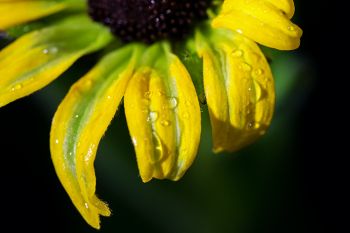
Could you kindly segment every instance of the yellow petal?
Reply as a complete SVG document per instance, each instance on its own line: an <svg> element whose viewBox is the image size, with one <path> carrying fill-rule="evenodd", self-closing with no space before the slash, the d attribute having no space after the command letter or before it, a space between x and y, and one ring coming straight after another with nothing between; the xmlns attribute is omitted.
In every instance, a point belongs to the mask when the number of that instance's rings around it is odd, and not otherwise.
<svg viewBox="0 0 350 233"><path fill-rule="evenodd" d="M37 31L32 32L23 36L7 47L0 51L0 107L5 105L15 100L30 94L40 89L48 84L70 67L77 59L86 54L102 47L112 39L108 29L93 22L86 17L72 17L54 26Z"/></svg>
<svg viewBox="0 0 350 233"><path fill-rule="evenodd" d="M213 20L212 25L214 27L218 27L230 29L242 34L259 43L266 46L282 50L290 50L298 48L300 44L300 38L302 34L302 30L296 25L289 20L294 13L294 6L293 1L289 0L277 1L279 0L226 0L223 5L221 13Z"/></svg>
<svg viewBox="0 0 350 233"><path fill-rule="evenodd" d="M236 33L232 34L226 31L214 30L210 36L205 39L199 32L196 37L199 56L203 57L203 63L204 87L208 105L212 129L214 152L227 151L236 151L253 142L258 138L265 133L271 121L274 109L275 97L273 78L268 64L264 56L257 45L252 41Z"/></svg>
<svg viewBox="0 0 350 233"><path fill-rule="evenodd" d="M51 130L50 145L53 162L58 176L62 184L66 190L75 206L87 222L92 226L96 228L100 228L99 219L99 215L109 216L110 212L107 205L96 197L95 193L96 185L96 179L94 169L94 162L98 145L100 140L107 128L117 109L122 98L128 81L132 74L138 55L140 48L129 46L111 54L105 58L94 68L76 83L72 87L67 95L60 105L54 117Z"/></svg>
<svg viewBox="0 0 350 233"><path fill-rule="evenodd" d="M6 29L13 26L33 20L55 13L64 9L66 6L64 3L56 1L49 1L0 1L0 29Z"/></svg>
<svg viewBox="0 0 350 233"><path fill-rule="evenodd" d="M124 100L126 117L129 129L136 152L138 165L141 178L145 183L153 178L177 180L181 178L192 163L197 152L200 136L200 112L199 105L195 90L188 72L180 61L175 55L168 53L169 54L156 56L154 62L154 66L141 68L133 77L128 85Z"/></svg>

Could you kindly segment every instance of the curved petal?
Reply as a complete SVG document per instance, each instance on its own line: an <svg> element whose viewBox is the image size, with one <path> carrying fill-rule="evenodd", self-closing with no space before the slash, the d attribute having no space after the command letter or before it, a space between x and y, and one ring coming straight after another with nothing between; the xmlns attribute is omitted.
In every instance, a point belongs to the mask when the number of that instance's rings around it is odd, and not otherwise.
<svg viewBox="0 0 350 233"><path fill-rule="evenodd" d="M302 30L296 25L289 20L294 13L294 5L292 0L248 0L250 1L242 0L225 0L222 8L222 12L212 22L213 27L218 27L230 29L242 34L255 41L263 45L282 50L290 50L298 48L300 44L300 38L302 34Z"/></svg>
<svg viewBox="0 0 350 233"><path fill-rule="evenodd" d="M23 36L0 52L0 107L5 105L15 100L30 94L40 89L48 84L70 67L78 58L88 53L99 49L104 46L110 41L112 37L107 29L93 22L85 16L71 17L54 26L37 31L32 32Z"/></svg>
<svg viewBox="0 0 350 233"><path fill-rule="evenodd" d="M203 59L203 65L204 85L212 127L212 131L214 148L214 152L229 151L236 151L253 142L258 138L265 133L271 121L273 115L275 100L274 84L272 75L268 64L264 56L257 45L252 41L236 33L231 34L227 31L213 30L210 35L205 37L197 32L196 40L199 54Z"/></svg>
<svg viewBox="0 0 350 233"><path fill-rule="evenodd" d="M51 1L47 0L37 1L11 1L7 0L5 1L1 0L0 3L0 29L6 29L13 26L33 20L55 13L62 10L67 6L64 2L60 1Z"/></svg>
<svg viewBox="0 0 350 233"><path fill-rule="evenodd" d="M153 178L177 180L181 178L192 163L197 152L200 136L200 111L195 89L188 73L184 66L176 56L172 54L165 48L157 44L149 49L142 59L145 63L132 78L126 91L124 100L125 112L129 129L136 152L138 165L141 178L145 183Z"/></svg>
<svg viewBox="0 0 350 233"><path fill-rule="evenodd" d="M110 212L106 204L98 199L95 195L96 181L94 169L94 162L98 145L100 140L114 115L123 96L127 83L132 75L133 69L139 53L139 47L129 46L113 53L104 58L101 62L86 75L74 84L65 98L60 105L53 119L50 140L50 145L53 163L59 178L74 204L86 221L95 228L99 228L99 215L109 216Z"/></svg>

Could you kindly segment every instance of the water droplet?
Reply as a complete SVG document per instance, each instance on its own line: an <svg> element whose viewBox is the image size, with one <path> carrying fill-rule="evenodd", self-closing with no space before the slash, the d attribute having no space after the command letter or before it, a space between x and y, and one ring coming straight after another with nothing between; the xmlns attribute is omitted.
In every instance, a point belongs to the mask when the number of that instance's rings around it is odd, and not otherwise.
<svg viewBox="0 0 350 233"><path fill-rule="evenodd" d="M242 57L244 53L243 51L239 49L236 49L232 51L231 55L234 57Z"/></svg>
<svg viewBox="0 0 350 233"><path fill-rule="evenodd" d="M153 111L152 110L149 114L147 121L149 122L153 122L157 121L159 114L157 112Z"/></svg>
<svg viewBox="0 0 350 233"><path fill-rule="evenodd" d="M161 123L162 126L168 126L172 123L170 121L166 120L162 120Z"/></svg>
<svg viewBox="0 0 350 233"><path fill-rule="evenodd" d="M262 99L263 95L263 89L260 84L259 82L255 81L254 81L255 97L256 101L260 101Z"/></svg>
<svg viewBox="0 0 350 233"><path fill-rule="evenodd" d="M239 68L244 71L251 71L252 69L251 65L250 65L247 63L244 62L240 64Z"/></svg>
<svg viewBox="0 0 350 233"><path fill-rule="evenodd" d="M144 93L144 98L149 99L150 99L151 95L151 93L152 92L148 91Z"/></svg>
<svg viewBox="0 0 350 233"><path fill-rule="evenodd" d="M249 121L251 122L248 122L247 127L248 129L252 129L254 127L255 123L253 121Z"/></svg>
<svg viewBox="0 0 350 233"><path fill-rule="evenodd" d="M69 152L69 156L72 156L73 153L71 152Z"/></svg>
<svg viewBox="0 0 350 233"><path fill-rule="evenodd" d="M137 146L137 141L135 137L132 137L132 142L134 146Z"/></svg>
<svg viewBox="0 0 350 233"><path fill-rule="evenodd" d="M89 208L88 203L85 202L84 204L86 209L88 209Z"/></svg>
<svg viewBox="0 0 350 233"><path fill-rule="evenodd" d="M157 90L157 95L160 97L164 95L164 91L163 93L160 89L158 92Z"/></svg>
<svg viewBox="0 0 350 233"><path fill-rule="evenodd" d="M158 134L154 131L152 133L152 139L154 146L154 153L150 155L149 160L150 158L150 162L154 164L155 163L159 162L162 159L163 155L163 145L160 138L159 138Z"/></svg>
<svg viewBox="0 0 350 233"><path fill-rule="evenodd" d="M112 98L109 94L107 97L107 99L111 99Z"/></svg>
<svg viewBox="0 0 350 233"><path fill-rule="evenodd" d="M58 144L59 142L58 138L57 140L56 138L55 143Z"/></svg>
<svg viewBox="0 0 350 233"><path fill-rule="evenodd" d="M51 48L46 48L42 50L42 53L45 54L56 54L58 52L58 48L56 47L49 47Z"/></svg>
<svg viewBox="0 0 350 233"><path fill-rule="evenodd" d="M54 54L58 52L58 48L56 47L52 47L49 49L49 53Z"/></svg>
<svg viewBox="0 0 350 233"><path fill-rule="evenodd" d="M15 91L19 90L24 86L21 84L17 84L11 88L11 91Z"/></svg>
<svg viewBox="0 0 350 233"><path fill-rule="evenodd" d="M259 135L261 135L261 136L266 134L266 130L261 130L260 132L259 130Z"/></svg>
<svg viewBox="0 0 350 233"><path fill-rule="evenodd" d="M296 27L292 25L290 25L289 27L288 25L288 30L291 31L295 31L296 29Z"/></svg>
<svg viewBox="0 0 350 233"><path fill-rule="evenodd" d="M90 88L92 85L92 80L89 79L85 81L84 84L84 85L86 89L90 89Z"/></svg>
<svg viewBox="0 0 350 233"><path fill-rule="evenodd" d="M79 118L79 115L77 114L76 113L75 118Z"/></svg>
<svg viewBox="0 0 350 233"><path fill-rule="evenodd" d="M263 74L264 72L264 70L260 68L253 70L252 74L253 78L257 78Z"/></svg>
<svg viewBox="0 0 350 233"><path fill-rule="evenodd" d="M175 109L178 105L178 101L176 97L170 97L169 100L169 108L171 109Z"/></svg>
<svg viewBox="0 0 350 233"><path fill-rule="evenodd" d="M243 34L243 30L242 29L238 29L236 30L239 34Z"/></svg>

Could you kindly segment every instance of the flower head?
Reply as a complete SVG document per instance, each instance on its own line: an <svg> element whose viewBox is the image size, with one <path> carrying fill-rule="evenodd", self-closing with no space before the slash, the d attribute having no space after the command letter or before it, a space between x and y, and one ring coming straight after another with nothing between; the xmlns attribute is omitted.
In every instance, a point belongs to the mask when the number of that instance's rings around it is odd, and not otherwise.
<svg viewBox="0 0 350 233"><path fill-rule="evenodd" d="M99 215L108 216L110 211L107 205L95 196L96 180L94 170L94 161L98 145L123 98L126 117L131 139L135 149L141 179L146 182L153 178L179 180L194 161L200 140L201 124L200 101L204 102L202 95L204 92L211 120L214 152L235 151L253 142L267 131L273 115L275 98L273 78L268 63L257 44L283 50L296 49L300 44L301 29L290 21L294 13L293 0L226 0L222 1L206 0L193 1L159 0L54 0L40 1L0 0L0 29L18 39L0 51L0 107L45 87L66 70L79 58L89 53L104 49L104 56L87 74L74 84L58 108L52 123L50 142L52 160L59 178L74 204L86 221L95 228L100 228Z"/></svg>

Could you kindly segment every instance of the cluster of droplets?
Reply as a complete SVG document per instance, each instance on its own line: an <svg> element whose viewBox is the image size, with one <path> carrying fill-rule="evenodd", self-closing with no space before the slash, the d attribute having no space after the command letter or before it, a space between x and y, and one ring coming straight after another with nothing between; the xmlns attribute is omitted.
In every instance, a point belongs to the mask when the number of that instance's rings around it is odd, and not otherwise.
<svg viewBox="0 0 350 233"><path fill-rule="evenodd" d="M165 98L167 99L167 103L162 106L161 109L157 110L151 110L145 109L144 111L148 112L147 122L149 122L151 126L152 130L152 141L155 147L154 154L149 157L151 163L154 164L160 162L164 157L164 147L162 141L160 137L156 131L155 126L160 120L161 127L168 127L172 125L174 123L169 119L168 119L163 116L162 115L162 111L167 110L175 111L178 106L179 102L178 103L178 98L173 96L172 96ZM157 95L160 97L164 95L165 95L162 91L152 92L148 91L144 93L144 99L143 101L148 104L151 101L152 95ZM135 138L131 139L136 147L137 146L137 142ZM149 139L145 139L146 141Z"/></svg>
<svg viewBox="0 0 350 233"><path fill-rule="evenodd" d="M258 67L254 67L245 61L244 51L238 48L239 49L235 49L230 53L233 58L241 60L241 62L238 68L243 71L247 73L250 78L246 78L245 82L249 82L247 90L249 97L246 104L246 116L248 120L246 123L246 129L257 130L261 128L260 123L255 121L255 114L254 107L256 103L264 99L267 95L266 90L268 84L269 86L269 77L265 76L265 72L263 68ZM256 54L251 53L251 56L255 56L256 60L262 59ZM265 134L265 130L263 128L260 132L261 135ZM262 87L261 81L266 84Z"/></svg>
<svg viewBox="0 0 350 233"><path fill-rule="evenodd" d="M28 79L30 80L23 79L25 80L21 80L21 82L18 82L13 85L12 86L10 89L11 92L14 92L22 90L26 82L28 82L28 83L33 81L33 78ZM56 55L59 51L60 50L56 47L55 46L51 47L43 48L41 51L42 55L45 56Z"/></svg>
<svg viewBox="0 0 350 233"><path fill-rule="evenodd" d="M195 1L189 0L105 0L88 0L89 10L89 14L95 21L100 22L111 28L111 31L122 40L126 42L135 41L140 41L148 43L163 39L181 39L189 33L193 27L194 23L207 18L207 10L211 4L211 0L197 0Z"/></svg>

